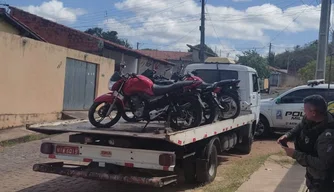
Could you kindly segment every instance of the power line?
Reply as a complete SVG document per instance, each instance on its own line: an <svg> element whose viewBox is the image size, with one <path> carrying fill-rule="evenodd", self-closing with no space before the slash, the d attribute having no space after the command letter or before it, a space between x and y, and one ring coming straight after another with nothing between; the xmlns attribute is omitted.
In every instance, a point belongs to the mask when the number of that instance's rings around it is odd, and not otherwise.
<svg viewBox="0 0 334 192"><path fill-rule="evenodd" d="M287 26L276 34L270 41L270 42L274 41L277 37L287 29L288 29L288 27L296 21L299 17L303 13L307 10L307 8L305 9L298 14Z"/></svg>
<svg viewBox="0 0 334 192"><path fill-rule="evenodd" d="M210 23L216 35L216 37L219 41L224 50L226 50L226 49L218 35L216 30L211 19L210 14L207 8L206 9L207 13L210 21Z"/></svg>

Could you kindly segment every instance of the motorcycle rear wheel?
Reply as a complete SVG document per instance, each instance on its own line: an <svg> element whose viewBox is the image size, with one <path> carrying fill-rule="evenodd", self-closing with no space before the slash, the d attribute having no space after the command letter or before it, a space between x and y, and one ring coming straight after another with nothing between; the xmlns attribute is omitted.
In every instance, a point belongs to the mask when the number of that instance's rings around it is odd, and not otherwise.
<svg viewBox="0 0 334 192"><path fill-rule="evenodd" d="M176 112L172 112L171 116L170 123L171 128L180 130L181 129L186 129L196 127L200 125L202 120L203 110L200 102L195 98L183 98L182 100L177 103L180 105L188 104L190 105L182 109L183 113L190 113L193 119L189 126L187 127L180 126L177 122L177 118L180 116Z"/></svg>
<svg viewBox="0 0 334 192"><path fill-rule="evenodd" d="M123 113L123 107L121 103L119 102L115 102L114 107L115 108L117 113L116 115L110 122L103 124L102 123L97 121L94 117L97 107L104 103L106 104L104 105L106 106L100 107L105 109L99 109L98 113L103 113L98 115L101 117L106 118L106 116L105 116L109 108L110 104L111 103L101 102L94 102L92 106L90 107L88 115L89 120L92 125L98 128L109 128L116 124L120 119ZM114 112L114 109L113 110Z"/></svg>

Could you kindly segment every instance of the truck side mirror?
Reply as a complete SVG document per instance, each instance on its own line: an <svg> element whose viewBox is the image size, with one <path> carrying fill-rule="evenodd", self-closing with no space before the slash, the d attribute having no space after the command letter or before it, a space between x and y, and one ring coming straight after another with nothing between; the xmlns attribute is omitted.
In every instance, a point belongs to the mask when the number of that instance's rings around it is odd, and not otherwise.
<svg viewBox="0 0 334 192"><path fill-rule="evenodd" d="M281 102L281 98L277 98L275 103L278 104L282 103Z"/></svg>

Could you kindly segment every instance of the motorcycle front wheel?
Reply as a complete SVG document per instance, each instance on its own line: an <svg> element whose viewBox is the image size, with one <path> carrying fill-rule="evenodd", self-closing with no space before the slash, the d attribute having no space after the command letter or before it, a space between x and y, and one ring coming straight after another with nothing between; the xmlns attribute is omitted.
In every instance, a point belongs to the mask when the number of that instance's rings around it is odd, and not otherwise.
<svg viewBox="0 0 334 192"><path fill-rule="evenodd" d="M106 102L94 102L90 108L89 110L88 117L91 124L98 128L109 128L116 124L120 119L123 113L123 107L121 103L116 101L111 112L109 116L106 115L111 104ZM94 115L97 113L98 117L100 118L97 120ZM107 118L109 118L109 120L105 120L107 121L105 123L101 122ZM113 117L110 117L110 116L115 114L115 113L117 114Z"/></svg>
<svg viewBox="0 0 334 192"><path fill-rule="evenodd" d="M203 110L200 102L195 98L185 98L181 99L177 102L179 106L177 107L177 111L172 111L171 114L170 124L171 128L176 129L186 129L196 127L200 125L202 120ZM186 123L189 125L184 125Z"/></svg>

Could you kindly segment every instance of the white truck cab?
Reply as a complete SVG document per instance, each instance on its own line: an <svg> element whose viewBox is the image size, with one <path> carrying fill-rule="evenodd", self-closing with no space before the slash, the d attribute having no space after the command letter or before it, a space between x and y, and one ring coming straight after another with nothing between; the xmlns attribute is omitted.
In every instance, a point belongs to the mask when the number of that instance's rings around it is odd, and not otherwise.
<svg viewBox="0 0 334 192"><path fill-rule="evenodd" d="M289 90L274 98L265 99L261 100L260 115L260 121L257 128L256 132L256 136L266 136L271 133L278 130L286 131L295 127L301 120L304 115L304 108L303 99L310 95L317 94L323 96L326 100L328 102L334 101L334 86L332 83L328 91L328 84L324 84L324 80L312 80L307 82L309 84L296 87Z"/></svg>
<svg viewBox="0 0 334 192"><path fill-rule="evenodd" d="M241 110L246 107L250 109L256 118L256 123L259 122L260 106L260 94L259 79L256 70L250 67L244 65L238 64L231 62L226 62L226 58L223 62L217 62L211 63L206 61L205 63L196 63L187 65L184 70L184 74L194 71L198 74L196 75L200 77L207 83L212 83L223 80L230 79L240 79L239 88L239 94L241 102Z"/></svg>

